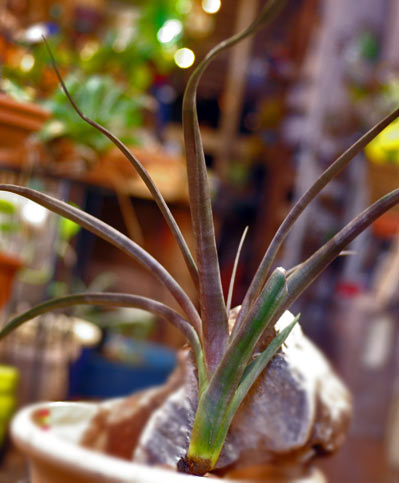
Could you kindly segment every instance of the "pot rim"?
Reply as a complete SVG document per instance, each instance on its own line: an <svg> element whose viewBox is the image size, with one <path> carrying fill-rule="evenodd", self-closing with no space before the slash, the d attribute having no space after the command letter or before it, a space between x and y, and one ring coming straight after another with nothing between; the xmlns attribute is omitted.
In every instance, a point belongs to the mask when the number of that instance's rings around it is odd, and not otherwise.
<svg viewBox="0 0 399 483"><path fill-rule="evenodd" d="M180 474L172 471L151 467L136 463L130 462L82 447L72 440L64 439L59 435L49 429L42 428L34 421L33 416L39 411L45 411L49 409L65 409L78 408L92 415L103 405L99 403L65 402L42 402L25 407L18 412L11 423L11 435L14 442L29 458L44 460L63 467L63 468L77 470L88 476L96 476L99 480L121 482L133 481L151 483L169 483L180 483L198 480L198 477Z"/></svg>

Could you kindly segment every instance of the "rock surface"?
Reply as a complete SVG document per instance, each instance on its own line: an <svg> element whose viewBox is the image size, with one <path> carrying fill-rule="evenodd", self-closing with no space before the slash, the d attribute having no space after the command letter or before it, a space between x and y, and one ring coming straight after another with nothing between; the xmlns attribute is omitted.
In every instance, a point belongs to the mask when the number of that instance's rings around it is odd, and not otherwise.
<svg viewBox="0 0 399 483"><path fill-rule="evenodd" d="M343 441L350 421L351 405L349 392L333 371L325 358L303 333L298 323L284 345L255 383L239 409L233 421L217 465L218 470L237 468L245 466L281 463L296 464L308 461L318 453L327 453L335 451ZM179 366L166 385L125 399L111 411L105 410L99 413L85 439L84 444L113 455L132 459L140 463L175 467L180 458L184 457L187 451L197 403L197 382L195 368L189 349L181 352ZM287 311L274 327L278 333L293 320L292 314Z"/></svg>
<svg viewBox="0 0 399 483"><path fill-rule="evenodd" d="M246 465L270 463L283 460L291 461L306 461L319 452L327 453L336 450L343 441L350 421L351 409L350 395L319 350L314 346L297 325L289 336L281 350L273 359L253 387L236 414L216 468L236 466L243 460ZM194 369L189 356L185 365L184 384L167 398L149 419L139 440L133 456L134 461L149 464L176 465L177 461L186 454L196 407L197 389ZM292 314L286 312L276 325L277 333L292 321Z"/></svg>

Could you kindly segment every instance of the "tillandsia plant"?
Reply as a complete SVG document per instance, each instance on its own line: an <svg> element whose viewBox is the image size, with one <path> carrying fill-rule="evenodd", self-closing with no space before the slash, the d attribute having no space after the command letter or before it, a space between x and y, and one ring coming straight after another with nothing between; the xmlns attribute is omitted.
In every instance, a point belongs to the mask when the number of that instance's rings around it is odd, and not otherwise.
<svg viewBox="0 0 399 483"><path fill-rule="evenodd" d="M272 270L278 251L294 223L307 206L318 194L364 147L399 115L399 108L382 120L332 163L294 205L275 235L262 260L243 301L233 328L229 329L229 313L234 281L234 273L226 302L223 294L216 247L210 193L196 109L196 91L202 75L214 57L222 51L255 32L274 19L284 4L284 0L269 0L256 19L247 29L216 46L195 69L187 85L183 102L183 118L191 214L195 241L195 258L191 253L176 222L159 191L141 164L125 145L110 132L87 117L80 110L68 92L53 60L53 64L64 92L81 118L108 137L128 159L147 185L176 239L198 292L199 305L195 305L179 284L157 260L125 235L92 216L63 202L28 188L11 185L0 185L0 190L13 192L32 200L56 213L72 220L115 246L153 273L175 298L181 309L181 314L158 301L140 296L115 293L82 293L50 300L16 317L5 326L0 334L2 338L28 320L45 312L78 304L137 307L153 312L176 326L185 335L194 355L198 382L198 402L187 455L178 462L178 470L199 475L212 471L217 462L234 416L250 389L289 335L300 316L295 317L292 322L276 335L272 328L281 316L312 282L341 252L352 240L382 214L399 202L399 189L395 189L362 212L309 258L289 271L279 267ZM270 342L262 352L254 356L255 346L266 337ZM240 253L239 247L236 262Z"/></svg>

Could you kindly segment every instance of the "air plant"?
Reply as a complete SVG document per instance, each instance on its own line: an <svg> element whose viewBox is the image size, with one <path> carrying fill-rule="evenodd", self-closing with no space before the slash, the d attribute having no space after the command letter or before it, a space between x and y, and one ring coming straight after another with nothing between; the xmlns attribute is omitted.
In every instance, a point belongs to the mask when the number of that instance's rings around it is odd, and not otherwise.
<svg viewBox="0 0 399 483"><path fill-rule="evenodd" d="M298 319L299 315L283 330L276 335L273 328L280 317L311 283L340 253L352 240L381 215L399 202L399 189L395 189L362 212L304 262L289 271L279 267L272 270L278 251L292 226L307 206L330 181L374 138L399 115L398 108L376 125L334 161L294 205L275 235L262 260L244 298L233 329L229 331L228 319L231 295L227 304L223 296L215 239L210 193L196 109L197 87L202 75L212 60L222 51L255 32L275 18L285 2L281 0L269 0L256 19L248 28L213 48L197 67L188 81L183 102L183 120L189 189L189 199L195 242L195 258L191 253L176 222L159 191L139 161L120 140L105 128L85 116L75 103L65 86L54 61L53 65L65 94L80 117L108 137L126 157L142 177L175 237L198 292L199 306L195 305L180 285L161 264L135 242L102 221L61 201L28 188L11 185L0 185L0 190L13 192L30 199L58 214L72 220L115 246L153 273L174 297L181 309L180 313L158 301L140 296L115 293L82 293L50 300L35 307L10 321L0 333L2 338L28 320L45 312L78 304L135 307L150 311L176 326L185 336L192 350L197 370L198 388L198 404L187 455L178 462L178 470L201 476L215 467L231 423L239 406L254 383L287 338ZM272 340L264 351L254 357L254 351L260 339L265 340ZM235 281L233 275L229 294Z"/></svg>

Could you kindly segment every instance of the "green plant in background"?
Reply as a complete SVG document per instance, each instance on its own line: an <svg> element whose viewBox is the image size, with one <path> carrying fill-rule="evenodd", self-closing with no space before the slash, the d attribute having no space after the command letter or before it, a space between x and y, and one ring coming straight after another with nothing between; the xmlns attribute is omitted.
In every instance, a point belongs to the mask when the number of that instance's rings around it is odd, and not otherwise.
<svg viewBox="0 0 399 483"><path fill-rule="evenodd" d="M213 469L219 456L234 415L251 387L288 336L300 316L276 336L272 328L281 316L312 282L341 252L353 239L382 214L399 202L399 188L392 191L362 212L309 258L298 266L286 271L282 266L272 270L278 252L290 229L307 206L334 177L374 138L399 115L399 108L377 124L329 166L292 208L275 235L263 258L246 294L232 331L228 326L230 299L226 305L222 291L215 239L210 193L196 110L196 91L202 75L214 57L222 51L257 31L274 19L284 4L284 0L269 0L255 21L247 29L216 46L196 68L187 85L183 105L183 118L191 212L195 243L195 260L165 202L142 165L120 140L81 112L67 90L59 74L59 78L65 93L81 118L104 134L122 151L139 173L151 191L180 247L189 271L198 290L199 306L195 305L180 285L156 259L126 236L92 216L57 199L24 187L0 184L0 190L10 191L33 200L53 211L72 220L115 246L153 273L170 292L181 308L181 313L155 300L135 295L114 293L81 293L47 301L11 320L0 333L1 339L28 320L44 312L77 304L134 307L145 309L165 319L182 331L192 348L198 371L198 405L187 455L178 465L180 471L201 475ZM269 335L271 341L265 350L255 358L254 351L259 339L264 340ZM235 281L232 276L230 295Z"/></svg>
<svg viewBox="0 0 399 483"><path fill-rule="evenodd" d="M141 111L145 102L143 95L138 95L133 99L124 88L108 75L93 75L86 82L81 76L70 74L66 80L68 90L88 116L108 129L112 128L113 132L126 144L138 144L139 140L134 134L134 130L141 125L142 121ZM45 124L40 133L41 140L47 142L62 137L66 137L78 145L83 145L91 148L97 153L103 153L111 144L110 140L106 138L99 132L91 127L74 112L70 108L69 103L63 92L55 91L49 100L44 101L44 105L54 116Z"/></svg>
<svg viewBox="0 0 399 483"><path fill-rule="evenodd" d="M150 105L147 92L158 73L167 74L176 66L173 55L183 41L184 21L191 5L191 0L162 0L155 2L140 2L131 9L132 15L124 13L128 20L120 28L112 26L106 28L101 42L94 38L79 37L72 41L61 31L49 39L52 49L57 52L57 62L63 72L68 72L66 83L69 90L86 114L112 131L126 144L140 144L140 138L134 131L143 124L143 112ZM109 140L91 128L72 111L68 107L66 98L58 90L53 91L56 83L49 65L49 58L44 44L38 38L32 43L26 41L29 36L29 28L26 35L17 42L22 51L15 55L17 62L6 62L1 66L4 79L0 81L1 88L19 101L39 100L53 115L39 135L44 142L64 137L102 154L110 145Z"/></svg>
<svg viewBox="0 0 399 483"><path fill-rule="evenodd" d="M158 71L165 73L171 70L174 64L174 53L178 48L183 46L184 30L184 22L191 8L192 0L161 0L156 2L141 1L141 14L138 22L137 35L137 44L139 49L141 46L141 55L146 55L148 59L153 61Z"/></svg>
<svg viewBox="0 0 399 483"><path fill-rule="evenodd" d="M88 76L109 72L116 79L125 81L128 85L142 90L151 86L156 70L166 74L175 66L172 51L182 46L184 42L184 23L192 6L192 0L158 0L154 2L140 0L128 5L118 14L118 10L111 10L112 17L123 19L123 25L101 25L101 43L98 39L99 35L95 32L88 37L77 32L73 39L67 37L60 25L60 32L52 36L50 42L53 49L57 51L57 60L62 70L78 71ZM23 87L29 86L38 91L39 97L46 81L48 62L48 56L45 48L40 41L40 34L43 24L30 26L35 30L33 38L29 28L24 36L20 36L14 41L24 49L22 56L18 55L16 62L5 62L3 66L4 77Z"/></svg>
<svg viewBox="0 0 399 483"><path fill-rule="evenodd" d="M19 225L16 220L17 209L14 203L7 199L0 199L0 241L1 245L0 246L4 244L4 238L6 239L13 234L19 230ZM1 248L6 248L7 250L7 246Z"/></svg>

